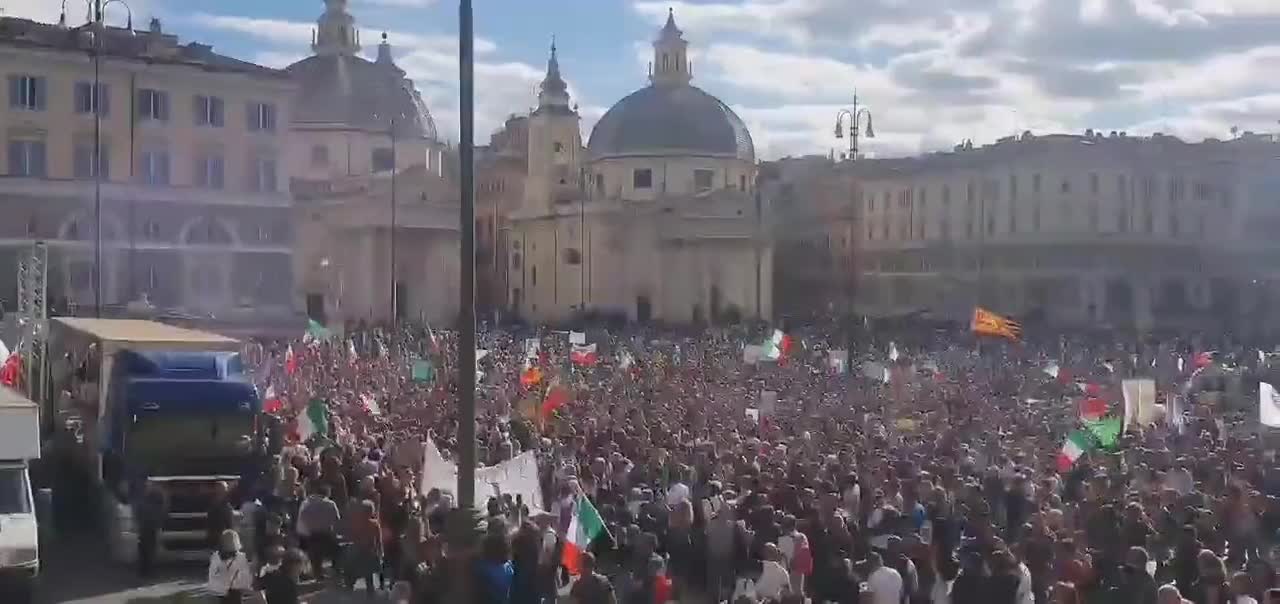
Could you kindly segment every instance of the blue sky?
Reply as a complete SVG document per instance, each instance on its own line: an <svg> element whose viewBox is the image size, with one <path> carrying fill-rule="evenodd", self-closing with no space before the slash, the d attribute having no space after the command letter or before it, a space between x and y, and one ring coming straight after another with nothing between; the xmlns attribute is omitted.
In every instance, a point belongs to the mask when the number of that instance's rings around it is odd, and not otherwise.
<svg viewBox="0 0 1280 604"><path fill-rule="evenodd" d="M550 37L556 35L563 71L583 115L584 140L598 117L616 100L644 84L650 42L671 7L690 44L696 84L727 101L748 122L762 158L840 150L843 144L831 136L835 114L850 103L855 86L874 115L878 137L863 146L869 155L902 155L949 147L968 137L981 144L1019 131L1125 130L1136 135L1160 131L1190 138L1227 137L1231 128L1272 132L1280 127L1280 0L475 0L477 37L477 125L481 144L507 114L528 111L544 69ZM210 43L220 52L278 67L307 55L312 24L324 8L324 0L129 0L140 28L154 15L183 39ZM388 31L399 63L417 83L444 134L456 140L456 0L348 0L367 52L372 54L381 31ZM6 14L53 21L58 15L58 0L0 0ZM72 24L84 18L85 0L67 0ZM122 9L109 9L110 20L123 22Z"/></svg>

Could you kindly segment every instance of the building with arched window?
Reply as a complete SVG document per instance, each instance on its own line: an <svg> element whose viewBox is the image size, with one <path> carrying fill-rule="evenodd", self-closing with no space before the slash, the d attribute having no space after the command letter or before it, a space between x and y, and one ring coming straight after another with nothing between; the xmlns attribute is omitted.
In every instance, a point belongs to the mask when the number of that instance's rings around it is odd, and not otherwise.
<svg viewBox="0 0 1280 604"><path fill-rule="evenodd" d="M133 308L228 319L244 317L257 321L294 316L291 210L282 164L295 84L286 73L216 53L208 45L181 41L154 18L145 31L93 23L71 24L67 14L56 24L0 16L0 78L6 85L0 107L0 304L11 311L17 298L14 266L36 241L46 243L49 251L48 296L53 312L92 313L100 289L104 315L118 313L144 298L151 303ZM94 243L100 239L102 248L99 280ZM100 193L101 220L95 218L95 190ZM96 82L93 49L100 48Z"/></svg>

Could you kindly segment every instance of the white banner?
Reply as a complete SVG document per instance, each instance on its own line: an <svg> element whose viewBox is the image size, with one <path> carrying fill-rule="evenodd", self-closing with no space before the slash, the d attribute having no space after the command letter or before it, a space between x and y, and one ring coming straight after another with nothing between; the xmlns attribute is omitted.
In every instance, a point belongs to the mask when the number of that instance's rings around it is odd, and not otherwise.
<svg viewBox="0 0 1280 604"><path fill-rule="evenodd" d="M743 347L743 357L742 359L744 364L753 365L757 364L760 360L763 354L763 347L757 344L748 344Z"/></svg>
<svg viewBox="0 0 1280 604"><path fill-rule="evenodd" d="M1259 382L1259 420L1262 425L1273 428L1280 427L1280 395L1270 383L1264 382Z"/></svg>
<svg viewBox="0 0 1280 604"><path fill-rule="evenodd" d="M1145 426L1149 425L1158 419L1155 405L1156 392L1154 379L1127 379L1122 381L1122 391L1124 399L1124 424L1126 428L1132 425Z"/></svg>
<svg viewBox="0 0 1280 604"><path fill-rule="evenodd" d="M837 374L844 374L848 366L848 353L846 350L835 349L828 351L828 367L831 372Z"/></svg>
<svg viewBox="0 0 1280 604"><path fill-rule="evenodd" d="M510 494L513 502L518 494L531 512L545 509L540 484L536 457L533 451L526 451L515 458L494 466L477 468L475 479L476 509L484 510L489 498ZM458 477L456 464L444 458L432 440L428 438L423 447L423 469L419 490L425 496L432 488L456 494Z"/></svg>
<svg viewBox="0 0 1280 604"><path fill-rule="evenodd" d="M763 415L768 416L776 414L776 410L778 395L777 391L767 390L763 390L760 395L759 412Z"/></svg>

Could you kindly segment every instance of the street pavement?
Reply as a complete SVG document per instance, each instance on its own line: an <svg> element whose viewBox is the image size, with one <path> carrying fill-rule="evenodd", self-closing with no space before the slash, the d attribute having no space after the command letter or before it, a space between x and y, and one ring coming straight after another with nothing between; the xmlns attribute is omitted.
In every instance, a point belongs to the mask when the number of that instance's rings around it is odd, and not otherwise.
<svg viewBox="0 0 1280 604"><path fill-rule="evenodd" d="M88 536L61 539L47 546L35 602L42 604L206 604L211 601L204 590L206 566L192 564L160 567L152 577L141 579L133 568L122 566L106 559L106 547ZM326 589L306 596L307 604L344 604L369 601L360 585L354 594L338 589ZM387 602L385 596L371 601Z"/></svg>

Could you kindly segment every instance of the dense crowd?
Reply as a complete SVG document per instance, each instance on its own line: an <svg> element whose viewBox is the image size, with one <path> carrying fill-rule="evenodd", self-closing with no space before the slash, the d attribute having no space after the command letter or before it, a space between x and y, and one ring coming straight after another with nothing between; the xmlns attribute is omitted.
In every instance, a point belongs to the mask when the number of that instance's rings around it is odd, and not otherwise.
<svg viewBox="0 0 1280 604"><path fill-rule="evenodd" d="M1265 602L1276 581L1274 544L1280 527L1280 470L1266 436L1230 415L1225 402L1206 404L1185 387L1207 341L1119 342L1110 337L1056 336L1042 342L978 342L964 332L902 330L843 337L833 328L792 328L784 356L744 363L743 346L766 339L767 332L734 327L689 333L585 331L597 355L571 361L569 333L483 331L476 448L481 465L496 465L531 450L537 456L543 500L522 500L500 492L476 494L488 523L478 551L452 552L443 534L454 493L421 489L424 446L457 458L457 340L453 333L406 326L393 330L354 326L343 333L256 344L247 353L263 388L277 398L286 445L265 474L232 487L211 512L210 588L231 597L262 589L269 603L295 602L305 576L402 602L447 602L462 581L484 603L855 602L882 604L1182 603L1209 604ZM1123 415L1119 381L1134 376L1153 376L1163 405L1183 396L1180 408L1062 465L1063 440L1081 426L1081 397L1106 401L1105 414ZM598 510L605 527L570 578L560 564L585 506ZM1259 365L1254 348L1222 347L1210 363ZM323 401L326 419L320 434L298 426L311 400ZM832 363L836 349L848 352L849 364ZM568 395L549 409L550 390ZM449 561L470 556L463 574Z"/></svg>

